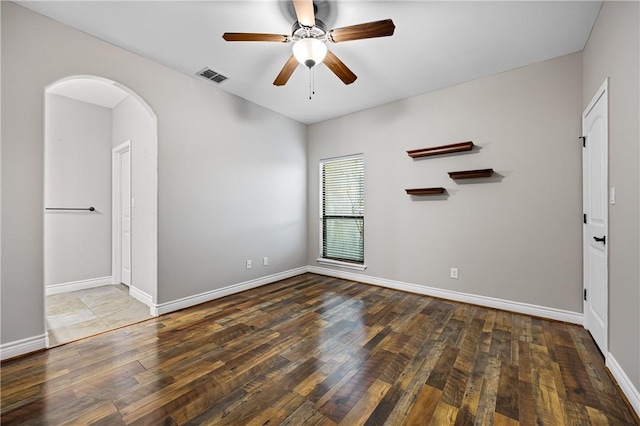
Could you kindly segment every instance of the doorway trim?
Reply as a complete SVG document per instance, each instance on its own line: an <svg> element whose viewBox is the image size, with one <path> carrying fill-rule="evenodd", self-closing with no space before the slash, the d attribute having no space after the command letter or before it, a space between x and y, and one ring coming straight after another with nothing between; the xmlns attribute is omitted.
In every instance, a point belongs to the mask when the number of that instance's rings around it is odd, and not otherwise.
<svg viewBox="0 0 640 426"><path fill-rule="evenodd" d="M128 140L112 149L112 284L116 285L122 283L122 204L121 199L122 177L121 163L120 158L123 153L127 152L131 153L131 140ZM129 244L129 253L131 250L131 244ZM129 169L129 177L132 173ZM129 285L130 288L134 286Z"/></svg>
<svg viewBox="0 0 640 426"><path fill-rule="evenodd" d="M149 132L149 148L143 157L131 156L132 168L135 166L134 161L145 161L146 169L150 171L145 175L146 184L145 189L148 196L147 200L149 213L145 215L145 219L153 231L145 241L145 247L147 263L144 269L149 272L146 277L148 292L138 291L131 292L134 287L130 287L130 294L132 296L149 306L151 315L158 316L154 309L158 300L158 121L157 116L151 107L138 93L126 86L115 81L100 76L79 74L62 78L51 83L44 88L44 94L59 84L78 79L88 79L114 86L124 91L143 108L149 118L149 123L145 125ZM44 329L47 330L46 315L44 315ZM43 285L43 297L46 297L46 290ZM48 108L45 100L44 109ZM44 136L42 143L46 143ZM135 262L132 253L132 262ZM134 189L132 185L132 197ZM43 127L46 129L46 122ZM44 222L44 212L42 218Z"/></svg>

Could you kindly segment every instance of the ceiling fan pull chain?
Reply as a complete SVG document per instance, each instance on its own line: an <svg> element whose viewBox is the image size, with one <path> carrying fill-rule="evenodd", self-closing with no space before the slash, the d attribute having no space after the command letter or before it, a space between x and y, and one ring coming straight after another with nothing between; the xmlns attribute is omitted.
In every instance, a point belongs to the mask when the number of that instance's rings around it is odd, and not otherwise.
<svg viewBox="0 0 640 426"><path fill-rule="evenodd" d="M309 68L309 98L311 101L313 92L312 85L312 68Z"/></svg>
<svg viewBox="0 0 640 426"><path fill-rule="evenodd" d="M312 75L312 94L315 95L315 66L311 69Z"/></svg>

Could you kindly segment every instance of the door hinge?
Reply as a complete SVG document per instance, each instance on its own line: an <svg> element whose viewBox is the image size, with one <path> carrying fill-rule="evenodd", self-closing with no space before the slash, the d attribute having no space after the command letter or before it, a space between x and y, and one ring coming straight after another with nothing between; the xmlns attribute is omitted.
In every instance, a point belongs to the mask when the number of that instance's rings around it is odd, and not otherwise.
<svg viewBox="0 0 640 426"><path fill-rule="evenodd" d="M587 289L585 288L583 292L584 301L587 301Z"/></svg>
<svg viewBox="0 0 640 426"><path fill-rule="evenodd" d="M578 138L582 140L582 143L583 147L586 147L586 136L581 136Z"/></svg>
<svg viewBox="0 0 640 426"><path fill-rule="evenodd" d="M585 213L583 213L583 223L586 224L587 222L587 214Z"/></svg>
<svg viewBox="0 0 640 426"><path fill-rule="evenodd" d="M597 242L603 242L601 243L606 244L606 235L602 237L595 237L594 235L593 239Z"/></svg>

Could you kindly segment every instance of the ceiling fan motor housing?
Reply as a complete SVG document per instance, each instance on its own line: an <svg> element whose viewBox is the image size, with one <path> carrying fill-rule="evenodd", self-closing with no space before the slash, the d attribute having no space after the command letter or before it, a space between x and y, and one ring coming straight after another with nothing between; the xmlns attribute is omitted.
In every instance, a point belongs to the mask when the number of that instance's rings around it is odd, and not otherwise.
<svg viewBox="0 0 640 426"><path fill-rule="evenodd" d="M306 38L316 38L325 41L327 34L327 29L325 24L321 20L316 19L313 27L302 26L299 22L295 22L292 28L292 40L297 41Z"/></svg>

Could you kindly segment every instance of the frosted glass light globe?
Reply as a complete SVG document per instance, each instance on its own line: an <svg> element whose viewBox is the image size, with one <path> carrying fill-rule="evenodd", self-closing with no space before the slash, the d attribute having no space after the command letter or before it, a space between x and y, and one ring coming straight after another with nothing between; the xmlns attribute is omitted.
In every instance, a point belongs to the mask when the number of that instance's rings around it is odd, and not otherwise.
<svg viewBox="0 0 640 426"><path fill-rule="evenodd" d="M293 54L299 63L310 68L322 62L326 56L327 50L325 43L318 39L310 37L311 38L305 38L298 41L293 45Z"/></svg>

